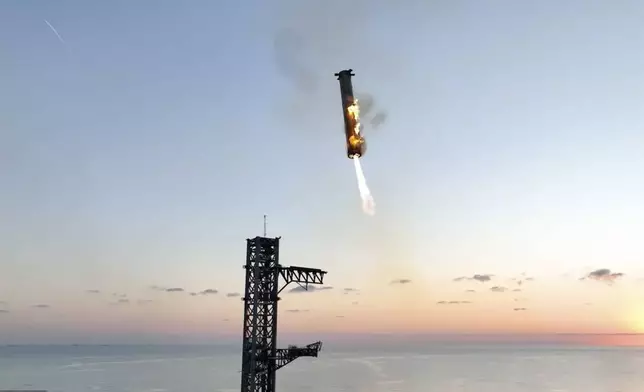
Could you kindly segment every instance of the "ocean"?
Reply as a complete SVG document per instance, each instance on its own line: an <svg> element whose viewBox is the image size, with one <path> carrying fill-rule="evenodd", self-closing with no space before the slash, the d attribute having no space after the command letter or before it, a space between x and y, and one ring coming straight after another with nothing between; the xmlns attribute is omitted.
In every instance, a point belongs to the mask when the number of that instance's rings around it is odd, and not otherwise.
<svg viewBox="0 0 644 392"><path fill-rule="evenodd" d="M300 358L278 371L277 391L284 392L488 392L644 392L644 349L554 345L546 346L450 344L430 344L414 348L377 350L373 348L347 350L340 347L324 349L318 358ZM0 389L39 389L55 392L103 391L112 392L239 392L241 355L237 347L227 346L0 346Z"/></svg>

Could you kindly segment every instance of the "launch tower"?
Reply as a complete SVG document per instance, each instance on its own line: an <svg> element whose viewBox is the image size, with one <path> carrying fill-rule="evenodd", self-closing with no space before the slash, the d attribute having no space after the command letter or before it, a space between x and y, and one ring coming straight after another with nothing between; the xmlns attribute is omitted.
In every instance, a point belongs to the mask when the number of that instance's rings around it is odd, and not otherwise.
<svg viewBox="0 0 644 392"><path fill-rule="evenodd" d="M264 236L247 239L246 271L244 301L243 339L242 350L241 392L275 392L276 371L299 357L317 357L322 345L320 341L302 347L292 346L282 350L276 347L279 293L291 283L296 283L306 290L309 284L322 284L326 271L310 268L281 266L279 262L279 245L280 237L270 238Z"/></svg>

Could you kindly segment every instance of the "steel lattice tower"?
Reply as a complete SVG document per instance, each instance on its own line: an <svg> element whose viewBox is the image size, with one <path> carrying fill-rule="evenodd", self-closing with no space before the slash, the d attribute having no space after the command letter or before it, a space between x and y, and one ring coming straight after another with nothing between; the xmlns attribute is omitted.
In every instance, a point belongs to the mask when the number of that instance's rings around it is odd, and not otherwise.
<svg viewBox="0 0 644 392"><path fill-rule="evenodd" d="M279 238L256 237L247 241L246 272L244 302L243 338L242 351L241 392L275 392L276 370L303 356L317 357L322 345L319 341L303 347L290 346L284 350L276 348L279 293L290 283L297 283L307 290L309 284L322 284L326 272L319 269L299 267L282 267L279 262ZM280 285L280 276L284 282Z"/></svg>

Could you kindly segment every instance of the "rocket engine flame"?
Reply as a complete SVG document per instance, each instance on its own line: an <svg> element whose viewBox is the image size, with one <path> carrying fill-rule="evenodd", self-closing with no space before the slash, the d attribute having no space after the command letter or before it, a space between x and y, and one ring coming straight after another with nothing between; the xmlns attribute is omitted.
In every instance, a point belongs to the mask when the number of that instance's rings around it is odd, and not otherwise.
<svg viewBox="0 0 644 392"><path fill-rule="evenodd" d="M358 185L358 187L362 201L362 206L363 212L369 215L375 215L375 202L372 196L365 177L363 171L359 158L356 155L353 159L355 168Z"/></svg>

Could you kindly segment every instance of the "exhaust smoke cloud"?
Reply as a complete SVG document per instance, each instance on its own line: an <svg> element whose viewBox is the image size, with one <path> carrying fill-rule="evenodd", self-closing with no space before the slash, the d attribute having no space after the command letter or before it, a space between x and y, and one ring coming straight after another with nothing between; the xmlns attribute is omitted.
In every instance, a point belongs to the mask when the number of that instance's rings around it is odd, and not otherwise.
<svg viewBox="0 0 644 392"><path fill-rule="evenodd" d="M333 59L340 59L352 62L358 56L380 63L385 62L379 51L368 50L366 42L369 37L367 32L359 27L368 21L369 11L372 7L372 3L365 0L358 0L350 4L352 8L361 9L360 14L339 12L338 10L346 7L347 3L340 0L313 0L303 1L281 0L277 13L278 27L273 36L273 54L278 71L293 84L299 95L292 104L297 106L312 99L319 99L324 90L329 73L337 65ZM385 109L380 107L375 97L367 91L357 91L354 97L362 102L362 121L375 129L384 124L388 117Z"/></svg>

